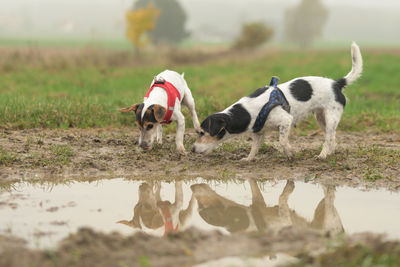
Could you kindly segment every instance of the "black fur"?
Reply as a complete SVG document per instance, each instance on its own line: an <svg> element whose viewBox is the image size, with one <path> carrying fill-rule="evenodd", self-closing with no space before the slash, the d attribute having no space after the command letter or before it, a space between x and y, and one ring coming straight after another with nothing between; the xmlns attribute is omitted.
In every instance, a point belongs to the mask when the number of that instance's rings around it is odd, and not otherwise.
<svg viewBox="0 0 400 267"><path fill-rule="evenodd" d="M335 96L335 100L341 104L342 104L344 108L346 104L346 99L343 93L342 94L342 90L347 84L347 82L345 78L342 78L335 81L334 82L332 86Z"/></svg>
<svg viewBox="0 0 400 267"><path fill-rule="evenodd" d="M290 84L290 91L292 95L296 100L305 102L306 101L310 100L313 93L313 90L310 84L305 80L301 79L297 79Z"/></svg>
<svg viewBox="0 0 400 267"><path fill-rule="evenodd" d="M259 88L247 97L251 98L255 98L259 96L265 92L268 88L269 87L262 87L264 88Z"/></svg>
<svg viewBox="0 0 400 267"><path fill-rule="evenodd" d="M201 128L212 136L216 136L217 134L218 139L223 139L221 138L225 135L226 131L224 130L229 120L229 116L227 114L221 113L217 113L209 116L201 123Z"/></svg>
<svg viewBox="0 0 400 267"><path fill-rule="evenodd" d="M225 135L227 130L231 134L236 134L241 133L246 131L251 121L251 117L247 110L243 108L242 104L236 104L229 110L229 114L221 113L212 114L203 121L201 125L201 128L212 136L217 136L219 140Z"/></svg>
<svg viewBox="0 0 400 267"><path fill-rule="evenodd" d="M141 103L138 107L135 112L136 116L136 121L140 124L138 125L142 125L141 116L142 111L144 106L144 103Z"/></svg>
<svg viewBox="0 0 400 267"><path fill-rule="evenodd" d="M146 111L143 116L143 119L141 116L144 105L143 103L137 108L136 115L136 119L139 123L142 127L143 126L143 122L146 121L156 123L157 121L154 115L153 105L150 105ZM146 112L149 111L151 112Z"/></svg>
<svg viewBox="0 0 400 267"><path fill-rule="evenodd" d="M234 134L241 133L245 131L246 131L250 123L251 119L251 117L248 111L240 104L235 104L230 110L229 108L230 117L229 115L230 119L228 126L227 124L227 129L229 133L236 133Z"/></svg>

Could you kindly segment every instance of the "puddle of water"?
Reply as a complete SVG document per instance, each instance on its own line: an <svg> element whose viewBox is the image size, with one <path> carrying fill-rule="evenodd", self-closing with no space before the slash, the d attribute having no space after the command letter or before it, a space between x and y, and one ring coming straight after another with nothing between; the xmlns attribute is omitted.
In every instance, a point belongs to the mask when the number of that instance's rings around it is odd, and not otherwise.
<svg viewBox="0 0 400 267"><path fill-rule="evenodd" d="M69 185L62 184L49 187L24 183L17 183L11 192L0 192L0 233L10 233L26 239L31 247L41 248L55 246L57 242L81 227L86 226L105 232L117 231L123 234L130 234L141 231L158 236L163 236L167 233L181 231L193 226L205 230L213 230L217 229L226 234L241 231L258 231L277 230L289 225L318 229L335 233L344 232L348 234L366 231L386 234L391 238L400 238L400 194L381 190L367 191L346 187L337 187L285 181L257 183L252 180L236 182L222 182L199 179L189 182L155 182L131 181L120 179L104 180L93 182L76 182Z"/></svg>

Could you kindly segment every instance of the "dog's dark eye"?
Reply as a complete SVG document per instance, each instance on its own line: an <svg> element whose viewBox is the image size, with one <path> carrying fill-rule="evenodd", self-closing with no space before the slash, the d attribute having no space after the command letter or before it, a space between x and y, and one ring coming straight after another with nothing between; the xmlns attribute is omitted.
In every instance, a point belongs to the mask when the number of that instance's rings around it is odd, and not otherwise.
<svg viewBox="0 0 400 267"><path fill-rule="evenodd" d="M204 136L205 132L204 134L204 131L203 131L199 132L200 137L201 136Z"/></svg>
<svg viewBox="0 0 400 267"><path fill-rule="evenodd" d="M148 125L146 129L149 130L153 128L153 125L151 124L149 125Z"/></svg>

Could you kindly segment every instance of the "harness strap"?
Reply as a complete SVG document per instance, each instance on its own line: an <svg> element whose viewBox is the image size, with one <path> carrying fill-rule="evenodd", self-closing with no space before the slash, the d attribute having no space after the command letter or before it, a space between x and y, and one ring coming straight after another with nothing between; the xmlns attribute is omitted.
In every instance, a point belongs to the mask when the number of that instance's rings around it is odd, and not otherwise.
<svg viewBox="0 0 400 267"><path fill-rule="evenodd" d="M178 224L174 229L173 223L172 216L168 207L166 206L165 206L161 208L164 219L165 229L164 236L166 236L170 233L173 232L177 232L178 230Z"/></svg>
<svg viewBox="0 0 400 267"><path fill-rule="evenodd" d="M173 113L176 100L176 98L178 98L180 102L181 98L181 97L179 92L173 84L164 80L158 79L160 80L155 80L155 81L146 94L145 97L148 98L151 92L155 87L159 87L164 89L167 93L168 98L167 105L167 111L161 124L170 124L171 122L171 118Z"/></svg>
<svg viewBox="0 0 400 267"><path fill-rule="evenodd" d="M277 80L274 79L275 77L271 80L271 84L274 88L270 95L269 101L262 107L259 113L253 126L253 132L258 132L263 128L266 121L271 110L277 106L281 105L283 109L289 113L290 113L290 107L289 103L283 93L277 86Z"/></svg>

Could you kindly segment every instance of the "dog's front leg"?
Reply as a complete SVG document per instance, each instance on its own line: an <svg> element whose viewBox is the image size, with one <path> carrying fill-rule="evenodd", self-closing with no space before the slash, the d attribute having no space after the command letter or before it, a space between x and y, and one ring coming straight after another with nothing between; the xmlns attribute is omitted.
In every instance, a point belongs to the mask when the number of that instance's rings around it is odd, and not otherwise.
<svg viewBox="0 0 400 267"><path fill-rule="evenodd" d="M176 133L176 145L178 152L182 154L186 154L185 149L183 144L185 127L185 120L183 114L179 112L177 115L177 119L176 124L177 122Z"/></svg>
<svg viewBox="0 0 400 267"><path fill-rule="evenodd" d="M188 221L192 216L193 213L196 200L194 195L192 194L191 198L189 202L189 204L186 210L182 210L179 215L180 222L181 226L185 227Z"/></svg>
<svg viewBox="0 0 400 267"><path fill-rule="evenodd" d="M249 161L253 160L255 156L258 152L261 145L264 139L264 133L260 133L262 134L253 134L253 142L250 153L249 153L248 157L241 159L243 161Z"/></svg>
<svg viewBox="0 0 400 267"><path fill-rule="evenodd" d="M157 130L157 135L156 139L157 137L157 142L160 144L162 144L162 126L163 125L159 124Z"/></svg>
<svg viewBox="0 0 400 267"><path fill-rule="evenodd" d="M188 87L185 92L185 96L183 100L183 104L187 106L190 111L192 118L193 123L195 130L199 132L201 130L200 128L200 124L198 119L197 114L195 110L195 104L194 99Z"/></svg>
<svg viewBox="0 0 400 267"><path fill-rule="evenodd" d="M279 126L279 140L281 148L282 149L284 154L290 159L293 155L290 144L289 143L289 136L293 118L290 114L283 110L279 110L281 122Z"/></svg>
<svg viewBox="0 0 400 267"><path fill-rule="evenodd" d="M287 182L284 189L279 198L279 215L282 220L287 224L291 224L290 211L288 204L288 199L290 195L294 190L295 186L293 181L287 180Z"/></svg>

